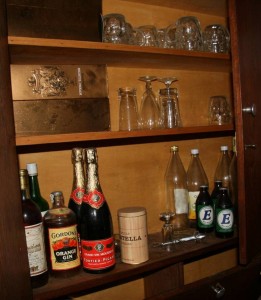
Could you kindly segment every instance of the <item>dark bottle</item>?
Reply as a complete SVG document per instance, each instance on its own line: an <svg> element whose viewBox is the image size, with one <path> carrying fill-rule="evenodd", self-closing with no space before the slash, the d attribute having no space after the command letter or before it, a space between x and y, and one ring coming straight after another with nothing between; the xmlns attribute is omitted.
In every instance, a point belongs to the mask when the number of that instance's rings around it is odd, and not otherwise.
<svg viewBox="0 0 261 300"><path fill-rule="evenodd" d="M98 169L97 152L95 148L85 149L87 179L86 192L81 207L80 227L81 237L81 245L83 268L85 271L93 273L100 273L108 271L114 268L115 264L115 256L112 221L110 211L99 182Z"/></svg>
<svg viewBox="0 0 261 300"><path fill-rule="evenodd" d="M81 148L73 148L72 151L71 158L73 166L73 180L72 189L69 201L68 206L75 214L76 215L77 223L78 238L79 248L80 248L80 210L82 202L83 197L85 193L85 182L84 161L84 150Z"/></svg>
<svg viewBox="0 0 261 300"><path fill-rule="evenodd" d="M197 228L199 232L204 233L212 232L214 229L214 213L213 202L208 191L208 186L201 186L200 188L200 192L197 198L196 203L196 214Z"/></svg>
<svg viewBox="0 0 261 300"><path fill-rule="evenodd" d="M50 196L52 204L52 208L44 215L44 223L47 248L47 258L50 273L56 277L69 277L77 273L80 268L80 258L77 233L77 225L75 213L70 209L64 205L64 200L63 193L59 191L52 192Z"/></svg>
<svg viewBox="0 0 261 300"><path fill-rule="evenodd" d="M20 183L22 199L22 204L23 220L24 224L28 256L30 272L31 283L33 288L40 287L48 283L48 271L47 266L45 249L44 230L41 212L38 206L30 198L28 178L28 173L26 169L21 169L19 173L20 177Z"/></svg>
<svg viewBox="0 0 261 300"><path fill-rule="evenodd" d="M43 198L41 194L39 185L38 176L37 164L35 163L28 163L27 165L27 169L29 177L29 183L31 199L38 205L42 214L43 217L49 208L49 204L47 200Z"/></svg>
<svg viewBox="0 0 261 300"><path fill-rule="evenodd" d="M214 209L215 211L215 209L219 195L220 195L220 189L222 186L222 181L220 180L216 180L214 183L214 187L212 192L211 194L211 198L213 202Z"/></svg>
<svg viewBox="0 0 261 300"><path fill-rule="evenodd" d="M228 150L228 146L225 145L220 147L220 155L219 159L215 172L214 177L214 181L221 180L222 182L222 186L228 188L229 190L229 172L230 158Z"/></svg>
<svg viewBox="0 0 261 300"><path fill-rule="evenodd" d="M215 214L215 226L216 236L222 238L228 238L233 236L234 232L234 212L233 205L228 194L228 189L226 188L220 188L220 195L219 195L216 207Z"/></svg>

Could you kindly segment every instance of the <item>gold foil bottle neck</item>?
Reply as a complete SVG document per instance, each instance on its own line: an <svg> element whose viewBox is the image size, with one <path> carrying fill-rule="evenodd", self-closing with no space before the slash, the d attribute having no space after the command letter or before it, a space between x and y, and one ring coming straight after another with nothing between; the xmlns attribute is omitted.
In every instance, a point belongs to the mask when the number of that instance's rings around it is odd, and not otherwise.
<svg viewBox="0 0 261 300"><path fill-rule="evenodd" d="M29 199L30 199L29 183L28 176L28 171L25 169L20 169L19 172L20 182L20 186L21 190L25 190L26 192L26 198Z"/></svg>
<svg viewBox="0 0 261 300"><path fill-rule="evenodd" d="M74 148L73 147L71 156L72 162L72 163L79 162L83 161L84 159L84 150L81 148Z"/></svg>
<svg viewBox="0 0 261 300"><path fill-rule="evenodd" d="M86 150L85 148L86 154L86 160L88 164L92 163L97 164L98 159L97 155L97 151L96 148L87 148Z"/></svg>

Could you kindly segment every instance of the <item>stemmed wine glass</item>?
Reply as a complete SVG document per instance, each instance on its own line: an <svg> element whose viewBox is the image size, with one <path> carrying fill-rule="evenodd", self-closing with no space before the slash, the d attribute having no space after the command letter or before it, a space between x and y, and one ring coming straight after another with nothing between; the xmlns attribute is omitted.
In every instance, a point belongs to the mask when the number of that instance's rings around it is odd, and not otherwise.
<svg viewBox="0 0 261 300"><path fill-rule="evenodd" d="M179 110L178 97L178 93L176 88L170 88L171 84L176 81L177 81L177 77L166 77L162 78L157 78L157 80L165 84L166 88L162 89L161 88L159 93L160 103L160 110L161 114L162 124L164 128L170 128L179 127L181 126L181 122Z"/></svg>
<svg viewBox="0 0 261 300"><path fill-rule="evenodd" d="M140 114L140 125L142 129L151 129L160 128L161 126L160 108L157 102L156 96L153 91L152 88L151 82L156 80L158 78L155 76L143 76L138 78L140 79L138 80L145 81L146 83L145 91L142 98L142 100Z"/></svg>

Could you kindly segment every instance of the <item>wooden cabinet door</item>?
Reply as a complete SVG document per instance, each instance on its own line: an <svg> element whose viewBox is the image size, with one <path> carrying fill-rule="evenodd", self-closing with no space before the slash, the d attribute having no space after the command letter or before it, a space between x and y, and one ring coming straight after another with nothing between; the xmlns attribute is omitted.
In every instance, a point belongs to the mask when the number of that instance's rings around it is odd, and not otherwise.
<svg viewBox="0 0 261 300"><path fill-rule="evenodd" d="M235 105L235 117L238 157L238 186L239 218L240 263L245 264L249 262L251 258L261 251L261 233L260 229L261 211L261 198L260 194L261 180L261 91L260 83L261 73L261 0L229 0L229 7L232 54L233 77ZM252 107L256 109L256 115L250 111ZM244 108L249 108L249 112L243 112Z"/></svg>

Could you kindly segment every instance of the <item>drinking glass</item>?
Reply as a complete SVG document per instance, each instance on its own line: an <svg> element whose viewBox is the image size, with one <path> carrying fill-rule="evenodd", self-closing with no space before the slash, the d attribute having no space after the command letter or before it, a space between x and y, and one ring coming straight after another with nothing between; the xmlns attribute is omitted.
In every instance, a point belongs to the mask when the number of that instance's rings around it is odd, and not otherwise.
<svg viewBox="0 0 261 300"><path fill-rule="evenodd" d="M176 48L176 24L170 24L166 29L165 35L166 47L167 48Z"/></svg>
<svg viewBox="0 0 261 300"><path fill-rule="evenodd" d="M105 42L117 44L122 43L126 43L126 23L124 15L115 13L110 14L104 15L102 19L103 23L103 34L102 38L103 42Z"/></svg>
<svg viewBox="0 0 261 300"><path fill-rule="evenodd" d="M166 88L162 89L161 88L159 93L160 103L160 110L161 114L162 126L165 128L172 128L181 126L181 122L179 110L178 97L178 93L176 88L170 88L171 84L176 81L177 81L177 77L168 77L164 78L158 78L157 77L158 81L165 83Z"/></svg>
<svg viewBox="0 0 261 300"><path fill-rule="evenodd" d="M203 43L202 36L201 28L199 20L196 17L192 16L186 16L178 19L176 23L176 47L177 49L181 49L193 51L198 51L202 50Z"/></svg>
<svg viewBox="0 0 261 300"><path fill-rule="evenodd" d="M159 105L158 105L156 97L153 91L152 92L152 87L151 82L156 80L158 78L155 76L144 76L139 78L139 80L147 82L146 83L145 91L142 98L142 100L140 112L140 127L143 129L153 129L161 127L161 122Z"/></svg>
<svg viewBox="0 0 261 300"><path fill-rule="evenodd" d="M230 46L230 35L226 27L223 26L219 24L212 24L205 27L203 34L203 38L204 50L207 51L217 53L228 53Z"/></svg>
<svg viewBox="0 0 261 300"><path fill-rule="evenodd" d="M217 125L221 125L230 123L232 119L232 115L230 107L227 101L225 96L212 96L211 98L210 96L209 113L209 124Z"/></svg>
<svg viewBox="0 0 261 300"><path fill-rule="evenodd" d="M158 47L158 43L157 30L155 26L151 25L142 25L144 26L139 26L137 29L136 39L137 45L142 46L149 46Z"/></svg>
<svg viewBox="0 0 261 300"><path fill-rule="evenodd" d="M119 130L126 130L128 131L135 130L139 129L139 121L137 105L136 96L136 89L128 87L124 87L126 88L119 88L118 92L119 102L120 100L119 108L120 106L119 113Z"/></svg>

